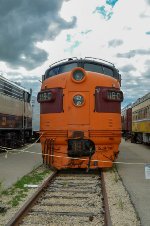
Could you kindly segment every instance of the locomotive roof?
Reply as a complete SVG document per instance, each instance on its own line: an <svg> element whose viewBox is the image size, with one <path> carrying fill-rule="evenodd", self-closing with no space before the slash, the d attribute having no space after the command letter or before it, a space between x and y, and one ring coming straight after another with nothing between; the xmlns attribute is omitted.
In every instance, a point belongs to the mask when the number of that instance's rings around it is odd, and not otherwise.
<svg viewBox="0 0 150 226"><path fill-rule="evenodd" d="M20 89L24 91L29 93L29 91L23 87L18 85L15 83L7 79L1 75L0 74L0 79L1 79L9 84L13 85L11 86L15 86L15 87Z"/></svg>
<svg viewBox="0 0 150 226"><path fill-rule="evenodd" d="M72 62L82 62L97 63L103 65L105 65L109 67L114 68L116 69L113 63L110 62L99 58L90 57L80 58L74 57L69 58L63 59L54 63L50 65L50 68L53 67L60 65L67 64L68 62L68 64Z"/></svg>

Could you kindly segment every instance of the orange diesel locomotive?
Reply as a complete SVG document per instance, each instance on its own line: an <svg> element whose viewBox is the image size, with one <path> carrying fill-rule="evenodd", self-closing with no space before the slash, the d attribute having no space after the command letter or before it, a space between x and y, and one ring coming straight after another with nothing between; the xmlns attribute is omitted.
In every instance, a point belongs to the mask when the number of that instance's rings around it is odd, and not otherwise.
<svg viewBox="0 0 150 226"><path fill-rule="evenodd" d="M92 168L111 167L114 160L118 154L118 147L121 141L121 102L123 99L123 94L120 88L121 75L114 65L104 60L87 57L83 59L73 58L60 61L50 66L43 77L41 90L38 94L37 99L40 104L40 125L41 141L43 157L43 162L58 169L67 168Z"/></svg>

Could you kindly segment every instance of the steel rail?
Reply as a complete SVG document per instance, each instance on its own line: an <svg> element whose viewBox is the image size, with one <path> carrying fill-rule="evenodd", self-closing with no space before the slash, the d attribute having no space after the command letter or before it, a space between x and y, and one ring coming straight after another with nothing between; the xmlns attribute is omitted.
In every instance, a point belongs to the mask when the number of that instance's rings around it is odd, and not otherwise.
<svg viewBox="0 0 150 226"><path fill-rule="evenodd" d="M23 206L14 216L6 225L7 226L16 226L20 225L20 224L22 220L27 214L31 209L42 194L43 190L48 187L48 186L52 180L53 179L57 176L57 171L53 172L39 188L34 194ZM99 171L99 174L101 178L101 186L103 198L104 212L104 226L112 226L112 224L109 209L107 194L105 186L104 175L103 171ZM56 212L54 213L60 215L61 214ZM52 213L48 213L53 215L54 214L53 211ZM65 213L60 213L62 214L64 214ZM69 213L72 214L74 213ZM75 212L74 214L76 214ZM80 198L81 200L81 197ZM66 216L66 213L65 214Z"/></svg>
<svg viewBox="0 0 150 226"><path fill-rule="evenodd" d="M104 176L104 172L102 169L101 174L102 188L102 192L104 200L103 199L104 204L104 208L105 212L104 214L105 226L112 226L112 223L110 213L108 201L108 197L107 195L105 183Z"/></svg>
<svg viewBox="0 0 150 226"><path fill-rule="evenodd" d="M6 225L7 226L15 226L19 225L19 223L24 216L25 216L28 211L34 204L39 197L42 193L44 188L46 188L51 180L56 177L57 173L57 171L54 171L46 180L39 188L34 194L21 208L14 216Z"/></svg>

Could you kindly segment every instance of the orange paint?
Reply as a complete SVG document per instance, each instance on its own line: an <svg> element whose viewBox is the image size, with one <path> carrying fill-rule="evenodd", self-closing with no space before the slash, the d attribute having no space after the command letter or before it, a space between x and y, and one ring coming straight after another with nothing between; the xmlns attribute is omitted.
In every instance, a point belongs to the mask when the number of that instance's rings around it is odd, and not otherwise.
<svg viewBox="0 0 150 226"><path fill-rule="evenodd" d="M91 157L90 168L111 167L118 153L118 147L121 141L121 117L120 112L111 112L110 108L108 112L95 112L95 103L96 87L101 87L114 88L120 91L119 81L109 76L99 73L86 71L82 68L74 68L72 71L53 76L45 80L42 85L41 90L44 91L46 89L63 88L63 108L62 112L56 113L45 113L40 115L40 132L44 134L41 138L41 142L43 155L43 160L45 163L58 169L67 168L87 168L89 160L89 156L69 157L68 150L69 149L68 142L70 139L76 141L72 145L74 151L78 150L80 145L84 147L84 143L76 142L78 140L87 140L87 145L89 140L93 146L94 152ZM80 69L85 75L84 79L81 81L75 81L73 78L73 72ZM75 106L73 99L77 95L81 95L84 99L82 106ZM107 108L107 102L105 99L104 101ZM108 107L110 102L108 101ZM103 92L102 94L101 93L103 99ZM49 106L47 102L47 107Z"/></svg>

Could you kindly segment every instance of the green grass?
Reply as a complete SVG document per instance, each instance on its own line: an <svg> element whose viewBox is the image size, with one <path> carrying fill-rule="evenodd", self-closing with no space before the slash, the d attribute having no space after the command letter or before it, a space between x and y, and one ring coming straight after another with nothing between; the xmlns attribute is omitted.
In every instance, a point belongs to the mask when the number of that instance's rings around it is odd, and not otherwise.
<svg viewBox="0 0 150 226"><path fill-rule="evenodd" d="M119 204L118 202L119 206L119 210L120 208L123 212L124 206L123 202L121 198L119 198Z"/></svg>
<svg viewBox="0 0 150 226"><path fill-rule="evenodd" d="M112 170L112 173L114 173L114 182L117 183L120 179L120 178L117 172L116 166L113 166L111 170Z"/></svg>
<svg viewBox="0 0 150 226"><path fill-rule="evenodd" d="M32 175L27 175L23 177L19 180L18 180L14 186L16 188L27 190L25 189L28 189L23 186L26 184L37 184L42 181L47 174L49 174L49 170L44 170L43 172L39 173L38 174L35 170L30 174Z"/></svg>
<svg viewBox="0 0 150 226"><path fill-rule="evenodd" d="M40 183L48 174L49 176L50 171L49 169L45 169L43 172L39 172L39 173L34 169L31 173L25 176L24 176L20 179L10 188L6 190L2 190L2 184L0 181L0 195L6 196L8 197L9 195L12 196L10 201L7 204L12 207L14 207L18 205L21 200L23 200L23 198L27 196L28 189L31 189L23 186L26 184L32 184L36 185Z"/></svg>

